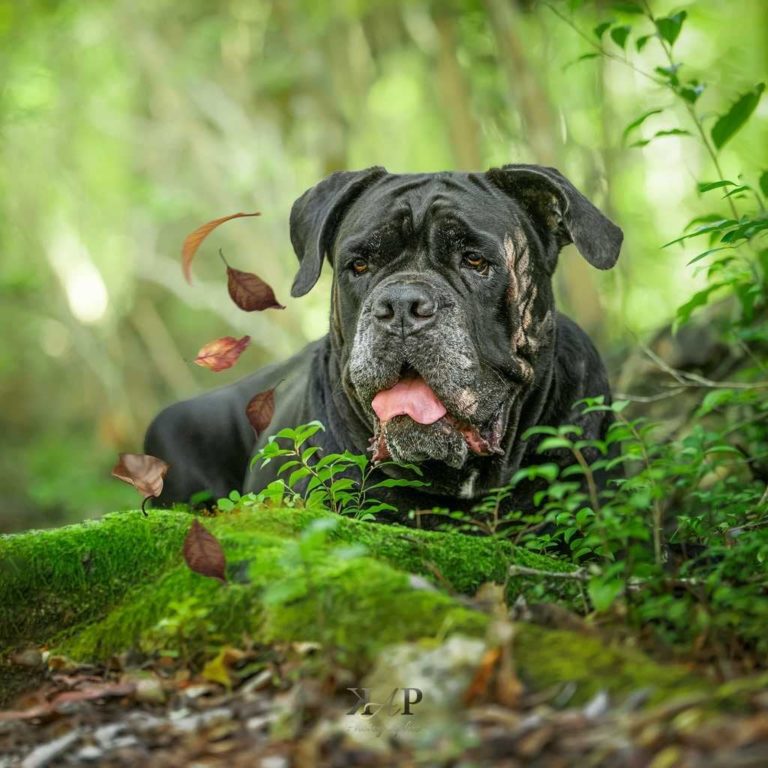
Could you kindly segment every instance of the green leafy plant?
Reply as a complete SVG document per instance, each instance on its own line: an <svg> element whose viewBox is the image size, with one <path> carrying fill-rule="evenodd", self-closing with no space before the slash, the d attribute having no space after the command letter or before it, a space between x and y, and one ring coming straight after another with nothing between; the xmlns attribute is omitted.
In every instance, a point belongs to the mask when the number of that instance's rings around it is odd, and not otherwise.
<svg viewBox="0 0 768 768"><path fill-rule="evenodd" d="M494 528L527 548L552 554L568 552L568 557L581 567L567 576L584 584L593 611L620 618L633 628L673 648L738 648L745 654L768 649L763 629L768 606L764 565L768 552L768 498L764 483L750 473L750 465L765 458L767 404L758 387L749 389L719 389L709 392L695 413L699 420L680 440L659 440L660 425L643 418L626 418L627 401L607 404L598 398L582 401L583 411L611 411L616 417L604 440L585 440L577 426L537 427L528 431L526 439L536 439L544 462L518 470L507 487L495 490L469 514L451 513L451 521L475 530L489 529L482 516L490 514ZM536 511L523 512L514 508L515 490L530 481L541 485L534 495ZM719 419L717 428L701 423L714 415L746 409L749 416L735 430L731 419ZM749 453L732 441L737 432L763 447L762 453ZM541 573L543 598L553 594L546 582L562 579L564 575ZM571 455L572 463L564 467L546 459L554 451ZM606 483L599 480L607 473L614 473Z"/></svg>
<svg viewBox="0 0 768 768"><path fill-rule="evenodd" d="M374 520L377 514L397 511L397 507L376 499L376 491L398 487L420 487L429 484L415 477L380 477L387 469L396 467L399 472L407 471L421 478L422 470L414 465L391 462L381 462L374 466L368 457L349 452L324 454L319 446L311 444L311 438L325 427L316 421L293 428L287 428L270 437L267 443L252 459L252 464L260 462L262 467L277 459L283 459L277 474L287 476L271 482L261 493L242 496L236 491L218 502L219 508L226 511L238 504L258 504L263 503L321 508L367 521Z"/></svg>
<svg viewBox="0 0 768 768"><path fill-rule="evenodd" d="M720 151L749 120L757 108L765 87L762 81L744 88L728 106L723 106L715 113L700 109L700 100L708 87L707 83L688 73L690 69L680 58L676 46L688 17L685 9L665 16L655 13L650 2L612 2L610 7L618 17L601 21L590 34L582 30L573 19L554 4L547 5L556 15L567 23L594 49L580 60L601 56L622 63L657 85L661 93L673 96L673 103L646 110L628 124L622 133L622 141L632 147L642 147L669 136L692 137L700 142L711 162L715 179L698 181L697 190L700 195L720 194L721 205L712 207L688 222L683 233L663 247L669 247L703 237L708 245L687 262L705 273L707 283L677 310L676 325L686 324L695 312L718 298L734 296L739 308L736 330L752 322L758 312L768 306L768 215L765 208L768 195L768 171L747 172L743 175L754 180L749 183L740 176L734 181L726 177L721 164ZM662 115L674 124L637 139L647 120ZM582 3L571 3L572 9Z"/></svg>

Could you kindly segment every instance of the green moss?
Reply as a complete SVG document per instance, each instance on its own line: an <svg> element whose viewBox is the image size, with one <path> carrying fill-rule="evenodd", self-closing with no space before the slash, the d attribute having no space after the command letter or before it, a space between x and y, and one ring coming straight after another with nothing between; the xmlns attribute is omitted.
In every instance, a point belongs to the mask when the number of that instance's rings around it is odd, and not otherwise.
<svg viewBox="0 0 768 768"><path fill-rule="evenodd" d="M489 619L453 593L471 594L485 581L505 581L511 562L546 570L569 570L570 564L539 556L492 539L358 522L321 512L284 509L246 509L203 521L220 540L230 563L230 582L225 585L190 571L182 561L182 544L191 519L187 511L153 512L145 519L138 511L111 515L102 520L55 530L0 538L0 647L29 642L49 642L55 650L78 659L103 659L132 647L147 652L175 652L193 662L225 643L240 644L244 632L257 642L318 641L347 664L362 671L384 646L416 640L435 640L454 633L483 637ZM577 686L577 700L584 700L601 688L618 694L649 687L654 695L694 691L698 683L676 668L660 667L639 654L609 648L593 637L521 624L515 645L519 672L537 690L572 680ZM439 590L411 580L409 573L423 573ZM364 554L349 555L349 546L363 544ZM525 580L516 580L510 591L524 588ZM321 531L315 523L319 520L329 521Z"/></svg>
<svg viewBox="0 0 768 768"><path fill-rule="evenodd" d="M576 684L573 703L583 703L602 689L614 695L647 689L650 703L656 703L674 697L700 693L710 687L705 681L692 675L681 667L657 664L641 653L625 648L612 648L596 636L568 631L547 629L528 624L520 625L515 641L515 657L521 676L537 691L568 682Z"/></svg>
<svg viewBox="0 0 768 768"><path fill-rule="evenodd" d="M332 649L351 666L362 667L383 647L391 643L456 631L468 634L483 634L487 620L484 615L464 607L447 594L411 587L407 575L369 557L339 560L330 546L312 553L312 560L292 571L287 569L285 540L275 536L227 530L222 526L210 524L233 559L250 558L248 569L249 583L224 585L191 572L184 566L174 568L154 583L134 592L102 621L60 638L59 651L79 659L105 658L130 646L148 652L171 648L191 658L223 643L238 643L245 632L255 641L317 641Z"/></svg>
<svg viewBox="0 0 768 768"><path fill-rule="evenodd" d="M265 509L240 511L215 519L212 530L235 532L254 529L286 536L296 535L314 520L321 518L333 518L337 524L329 537L338 543L364 545L371 556L385 561L399 569L428 576L438 585L449 585L455 592L473 595L482 584L489 581L505 582L510 564L517 564L548 571L564 572L576 568L568 562L537 554L504 540L452 532L425 531L398 525L364 523L350 518L336 517L323 512L306 510ZM530 580L523 578L513 580L513 590Z"/></svg>
<svg viewBox="0 0 768 768"><path fill-rule="evenodd" d="M0 649L18 642L43 642L63 626L86 621L102 614L134 585L155 578L173 562L179 560L183 539L190 522L190 514L182 512L152 514L146 518L138 511L107 515L104 519L54 529L0 537Z"/></svg>
<svg viewBox="0 0 768 768"><path fill-rule="evenodd" d="M281 509L246 509L206 520L206 524L223 542L229 562L249 561L250 587L233 584L217 610L216 584L188 572L181 562L182 541L191 522L188 511L153 511L147 518L137 511L107 515L104 519L57 529L0 537L0 649L19 643L41 643L67 632L80 640L68 642L71 650L101 656L137 643L140 634L175 612L178 623L195 610L190 595L208 608L211 623L228 611L238 615L231 625L235 631L262 631L256 617L257 593L285 577L286 566L277 562L287 543L296 539L313 521L326 517L336 524L328 535L330 545L363 544L369 556L366 567L378 577L406 572L423 574L438 586L470 595L485 581L503 581L512 562L553 570L568 569L570 565L514 548L509 542L454 533L428 532L392 525L364 523L318 511ZM330 581L328 594L336 594L343 578L357 577L358 563L343 565L341 573L332 572L330 562L314 564L315 570ZM283 627L292 612L287 608L283 619L270 614L266 626ZM102 628L79 631L79 627L106 615ZM441 595L423 599L438 603L448 598ZM362 609L369 604L358 594ZM352 635L353 627L346 627L343 634Z"/></svg>

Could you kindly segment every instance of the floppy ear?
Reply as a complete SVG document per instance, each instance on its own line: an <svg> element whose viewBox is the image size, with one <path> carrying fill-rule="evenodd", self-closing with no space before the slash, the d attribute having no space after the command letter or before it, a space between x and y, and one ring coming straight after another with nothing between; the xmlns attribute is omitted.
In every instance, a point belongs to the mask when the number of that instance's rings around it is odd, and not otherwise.
<svg viewBox="0 0 768 768"><path fill-rule="evenodd" d="M364 170L351 172L347 171L334 173L307 191L293 204L290 216L290 237L295 252L300 262L300 266L291 290L291 295L297 297L305 295L316 283L320 275L324 257L329 255L337 229L343 216L353 202L373 183L388 172L382 167L372 167Z"/></svg>
<svg viewBox="0 0 768 768"><path fill-rule="evenodd" d="M573 243L584 258L592 265L600 269L608 269L614 266L618 258L623 238L622 230L607 218L556 169L534 165L508 165L489 170L487 176L491 182L520 201L535 219L546 226L554 235L559 247Z"/></svg>

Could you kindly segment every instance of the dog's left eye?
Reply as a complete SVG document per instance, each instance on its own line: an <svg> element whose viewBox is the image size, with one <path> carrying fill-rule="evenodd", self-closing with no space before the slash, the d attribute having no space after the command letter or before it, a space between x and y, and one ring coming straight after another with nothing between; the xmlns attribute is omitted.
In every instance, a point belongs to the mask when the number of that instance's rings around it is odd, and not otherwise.
<svg viewBox="0 0 768 768"><path fill-rule="evenodd" d="M462 255L462 265L479 273L484 275L488 273L490 265L486 259L473 252L467 252Z"/></svg>
<svg viewBox="0 0 768 768"><path fill-rule="evenodd" d="M368 263L366 259L362 258L356 258L351 262L350 267L355 275L361 275L368 271Z"/></svg>

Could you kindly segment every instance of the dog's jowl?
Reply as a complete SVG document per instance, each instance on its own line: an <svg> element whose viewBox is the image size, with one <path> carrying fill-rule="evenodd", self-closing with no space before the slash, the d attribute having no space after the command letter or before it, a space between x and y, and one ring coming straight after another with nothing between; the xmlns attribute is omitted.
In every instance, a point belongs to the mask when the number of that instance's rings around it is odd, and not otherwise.
<svg viewBox="0 0 768 768"><path fill-rule="evenodd" d="M290 237L301 265L291 291L296 298L305 294L316 284L326 257L334 270L329 334L289 360L261 370L235 384L166 408L151 424L145 450L171 463L162 502L184 501L201 490L220 497L232 490L259 490L276 477L276 463L250 469L250 457L265 444L267 434L256 439L244 413L252 395L277 385L276 412L269 433L317 419L326 426L316 439L325 451L371 452L375 461L386 459L422 465L427 487L392 489L388 499L405 511L412 506L467 508L490 489L504 484L520 466L541 461L533 444L521 438L532 425L578 424L587 438L602 436L610 419L601 411L585 415L573 404L583 397L610 395L603 364L585 332L554 308L551 282L561 247L572 242L587 262L600 269L612 268L618 257L623 234L556 170L532 165L511 165L481 173L390 174L382 168L334 174L300 196L290 213Z"/></svg>

